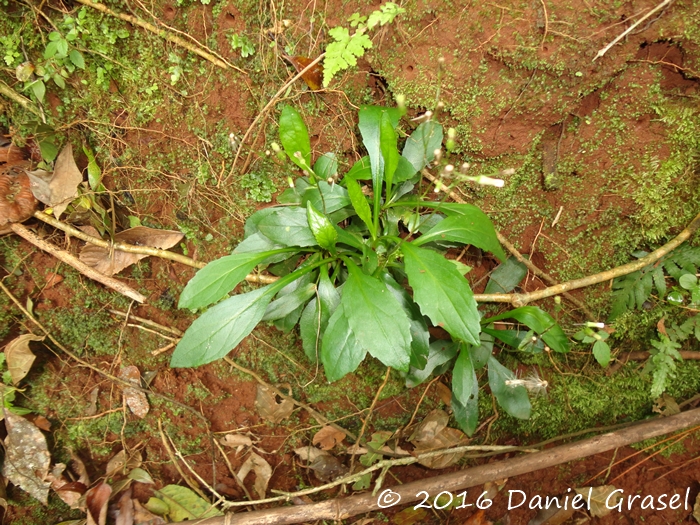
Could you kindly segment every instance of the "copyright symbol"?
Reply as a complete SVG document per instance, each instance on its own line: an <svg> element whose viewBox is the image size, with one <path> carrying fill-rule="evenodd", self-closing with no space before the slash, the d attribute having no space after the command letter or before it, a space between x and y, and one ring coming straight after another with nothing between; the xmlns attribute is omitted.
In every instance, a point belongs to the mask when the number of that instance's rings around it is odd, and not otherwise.
<svg viewBox="0 0 700 525"><path fill-rule="evenodd" d="M399 503L401 499L401 495L395 492L390 489L385 489L379 496L377 501L377 505L381 508L387 508L395 505Z"/></svg>

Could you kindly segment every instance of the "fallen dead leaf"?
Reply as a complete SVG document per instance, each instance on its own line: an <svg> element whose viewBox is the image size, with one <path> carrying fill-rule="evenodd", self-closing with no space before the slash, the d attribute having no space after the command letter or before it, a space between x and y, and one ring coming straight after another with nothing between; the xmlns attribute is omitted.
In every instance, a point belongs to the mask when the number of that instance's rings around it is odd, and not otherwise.
<svg viewBox="0 0 700 525"><path fill-rule="evenodd" d="M78 508L80 499L87 489L85 485L79 482L71 482L62 474L66 467L64 463L59 463L54 466L52 470L47 476L45 480L50 483L51 489L53 489L62 501L72 508Z"/></svg>
<svg viewBox="0 0 700 525"><path fill-rule="evenodd" d="M115 520L115 525L134 525L134 506L132 498L132 490L130 488L122 493L117 504L117 512Z"/></svg>
<svg viewBox="0 0 700 525"><path fill-rule="evenodd" d="M42 341L45 337L31 334L23 334L11 341L5 348L5 357L13 384L16 385L27 375L36 357L30 350L29 345L30 341Z"/></svg>
<svg viewBox="0 0 700 525"><path fill-rule="evenodd" d="M147 254L140 254L114 250L110 254L110 250L91 244L86 244L80 252L79 259L86 264L101 273L110 276L118 273L129 266L148 256ZM166 250L176 245L184 237L183 233L176 231L155 229L142 226L138 226L133 228L125 230L114 235L114 241L139 246L157 248Z"/></svg>
<svg viewBox="0 0 700 525"><path fill-rule="evenodd" d="M24 417L27 419L41 430L48 432L51 430L51 424L49 420L45 417L41 415L35 414L28 414Z"/></svg>
<svg viewBox="0 0 700 525"><path fill-rule="evenodd" d="M87 486L91 485L90 484L90 478L84 463L77 455L71 452L71 463L70 465L73 472L79 476L78 481L82 483Z"/></svg>
<svg viewBox="0 0 700 525"><path fill-rule="evenodd" d="M53 208L53 214L58 219L72 200L79 195L77 189L83 179L82 174L76 164L73 155L72 146L69 142L57 157L52 175L40 170L26 173L30 179L30 186L33 194L41 202Z"/></svg>
<svg viewBox="0 0 700 525"><path fill-rule="evenodd" d="M622 497L622 495L617 493L612 501L607 501L609 496L616 490L616 486L610 485L590 488L591 487L576 488L575 492L582 495L584 498L588 498L589 490L591 495L589 513L594 517L602 517L610 514L616 505Z"/></svg>
<svg viewBox="0 0 700 525"><path fill-rule="evenodd" d="M700 492L696 498L695 506L694 504L693 516L698 523L700 523Z"/></svg>
<svg viewBox="0 0 700 525"><path fill-rule="evenodd" d="M451 407L452 393L451 389L448 386L441 382L436 383L436 388L438 395L443 403L448 407Z"/></svg>
<svg viewBox="0 0 700 525"><path fill-rule="evenodd" d="M85 496L87 511L87 525L106 525L108 503L112 492L112 488L104 482L100 482L99 484L87 491Z"/></svg>
<svg viewBox="0 0 700 525"><path fill-rule="evenodd" d="M449 415L444 411L439 409L435 409L428 414L419 424L408 439L409 442L424 441L429 441L434 439L436 435L440 433L443 429L447 427L449 420Z"/></svg>
<svg viewBox="0 0 700 525"><path fill-rule="evenodd" d="M314 445L318 445L322 450L329 450L333 448L338 444L342 442L345 437L345 433L329 425L319 430L314 436L312 442Z"/></svg>
<svg viewBox="0 0 700 525"><path fill-rule="evenodd" d="M312 446L306 446L295 449L294 452L301 460L308 462L313 462L317 457L325 455L330 455L330 453L324 451Z"/></svg>
<svg viewBox="0 0 700 525"><path fill-rule="evenodd" d="M5 442L5 459L3 467L3 474L9 481L18 486L45 505L48 504L49 483L43 481L48 477L51 458L45 438L41 431L29 421L3 408L5 417L5 424L8 432Z"/></svg>
<svg viewBox="0 0 700 525"><path fill-rule="evenodd" d="M272 469L270 465L265 459L253 452L250 452L249 456L241 466L237 475L242 482L251 470L255 473L254 489L260 499L264 499L266 494L268 484L272 474Z"/></svg>
<svg viewBox="0 0 700 525"><path fill-rule="evenodd" d="M301 77L310 89L316 91L322 89L323 69L322 62L319 62L301 76ZM307 57L301 56L289 56L285 55L284 57L293 65L297 72L300 72L310 64L313 60Z"/></svg>
<svg viewBox="0 0 700 525"><path fill-rule="evenodd" d="M236 453L240 453L244 448L253 446L253 442L251 438L242 434L234 434L227 434L221 438L220 443L224 445L232 448L236 448Z"/></svg>
<svg viewBox="0 0 700 525"><path fill-rule="evenodd" d="M292 412L294 408L294 404L290 399L285 399L278 403L276 399L276 394L269 388L262 385L258 385L255 403L256 409L262 418L276 425L289 416Z"/></svg>
<svg viewBox="0 0 700 525"><path fill-rule="evenodd" d="M63 276L56 273L50 272L46 274L46 282L45 289L49 289L52 288L64 280Z"/></svg>
<svg viewBox="0 0 700 525"><path fill-rule="evenodd" d="M307 467L313 470L317 478L321 481L325 482L333 480L347 472L347 468L336 458L328 452L312 446L306 446L294 450L294 453L302 460L308 463Z"/></svg>
<svg viewBox="0 0 700 525"><path fill-rule="evenodd" d="M143 524L148 525L165 525L166 522L161 517L156 515L144 508L141 504L137 499L133 499L134 511L134 523L141 525Z"/></svg>
<svg viewBox="0 0 700 525"><path fill-rule="evenodd" d="M97 412L97 404L99 393L99 387L96 386L91 390L89 398L90 403L88 407L85 411L85 416L94 416Z"/></svg>
<svg viewBox="0 0 700 525"><path fill-rule="evenodd" d="M133 414L140 418L144 418L149 411L149 404L145 393L132 387L123 387L123 395L128 406ZM141 378L139 370L136 366L131 365L123 368L120 374L120 378L132 384L136 387L140 387L141 383Z"/></svg>
<svg viewBox="0 0 700 525"><path fill-rule="evenodd" d="M415 448L413 454L418 455L436 450L450 448L466 444L467 440L466 436L462 431L452 428L444 428L432 439L418 441L414 442ZM420 464L429 468L438 469L445 468L458 462L463 456L465 452L448 452L436 456L425 458L419 461Z"/></svg>

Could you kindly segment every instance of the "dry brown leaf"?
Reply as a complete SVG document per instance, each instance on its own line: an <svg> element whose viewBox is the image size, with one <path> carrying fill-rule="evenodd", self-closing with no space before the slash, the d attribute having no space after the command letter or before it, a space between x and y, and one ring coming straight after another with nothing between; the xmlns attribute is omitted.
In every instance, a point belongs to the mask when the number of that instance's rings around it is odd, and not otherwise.
<svg viewBox="0 0 700 525"><path fill-rule="evenodd" d="M123 387L123 395L128 406L133 414L140 418L145 417L149 411L149 404L145 393L132 387ZM141 378L139 370L136 366L131 365L123 368L120 374L120 378L132 384L138 388L141 384Z"/></svg>
<svg viewBox="0 0 700 525"><path fill-rule="evenodd" d="M134 511L134 522L139 525L165 525L166 522L161 517L156 515L144 508L141 504L137 499L133 499Z"/></svg>
<svg viewBox="0 0 700 525"><path fill-rule="evenodd" d="M341 431L329 425L319 430L314 436L312 441L314 445L318 445L322 450L329 450L333 448L338 444L342 442L346 435Z"/></svg>
<svg viewBox="0 0 700 525"><path fill-rule="evenodd" d="M244 448L253 446L253 442L251 438L247 436L241 434L237 434L227 434L221 438L220 442L224 445L233 448L237 448L236 453L240 453Z"/></svg>
<svg viewBox="0 0 700 525"><path fill-rule="evenodd" d="M24 417L31 422L41 430L48 432L51 430L51 424L49 420L45 417L41 415L35 414L28 414Z"/></svg>
<svg viewBox="0 0 700 525"><path fill-rule="evenodd" d="M45 336L36 336L32 334L23 334L11 341L5 348L5 356L9 372L12 379L12 383L16 385L27 375L36 357L30 350L29 345L30 341L42 341Z"/></svg>
<svg viewBox="0 0 700 525"><path fill-rule="evenodd" d="M57 157L53 173L49 174L42 170L27 173L31 182L31 191L38 200L47 205L53 207L53 213L56 218L60 218L60 216L73 199L78 196L77 188L81 184L83 177L73 158L72 144L68 143Z"/></svg>
<svg viewBox="0 0 700 525"><path fill-rule="evenodd" d="M97 405L99 393L99 387L97 386L92 389L90 393L89 398L90 403L85 411L85 416L94 416L97 412Z"/></svg>
<svg viewBox="0 0 700 525"><path fill-rule="evenodd" d="M46 282L45 289L50 289L58 284L64 280L63 276L56 273L50 272L46 274Z"/></svg>
<svg viewBox="0 0 700 525"><path fill-rule="evenodd" d="M700 523L700 492L696 498L695 506L694 504L693 516L698 523Z"/></svg>
<svg viewBox="0 0 700 525"><path fill-rule="evenodd" d="M84 463L78 456L71 452L71 467L74 473L79 476L78 481L82 483L87 486L91 485L90 478Z"/></svg>
<svg viewBox="0 0 700 525"><path fill-rule="evenodd" d="M298 455L301 460L308 462L307 466L313 470L317 478L323 482L328 482L346 473L348 469L336 458L328 452L312 446L308 446L295 449L294 453Z"/></svg>
<svg viewBox="0 0 700 525"><path fill-rule="evenodd" d="M609 486L589 487L578 488L574 491L590 501L590 508L588 509L592 517L602 517L610 514L616 505L623 496L619 493L615 494L614 499L608 502L608 497L616 491L616 486L610 485Z"/></svg>
<svg viewBox="0 0 700 525"><path fill-rule="evenodd" d="M241 467L237 475L242 482L251 470L255 473L254 489L260 499L264 499L266 494L268 484L272 474L272 469L268 462L260 456L252 452L251 452L246 460Z"/></svg>
<svg viewBox="0 0 700 525"><path fill-rule="evenodd" d="M86 495L87 517L87 525L106 525L108 504L112 491L112 487L101 481L98 485L87 491Z"/></svg>
<svg viewBox="0 0 700 525"><path fill-rule="evenodd" d="M122 449L113 456L108 462L105 472L105 475L108 479L116 474L121 475L125 474L126 460L126 451Z"/></svg>
<svg viewBox="0 0 700 525"><path fill-rule="evenodd" d="M311 463L321 456L328 456L331 454L312 446L306 446L295 449L294 452L301 460Z"/></svg>
<svg viewBox="0 0 700 525"><path fill-rule="evenodd" d="M430 441L445 428L447 427L449 420L449 415L444 411L439 409L435 409L428 414L415 429L408 440L409 442L424 441Z"/></svg>
<svg viewBox="0 0 700 525"><path fill-rule="evenodd" d="M316 91L322 89L323 69L322 62L319 62L301 76L310 89ZM285 58L293 65L297 72L301 72L305 68L310 65L313 60L304 56L285 56Z"/></svg>
<svg viewBox="0 0 700 525"><path fill-rule="evenodd" d="M86 492L87 488L84 484L77 482L69 482L63 474L66 465L58 462L47 476L45 481L49 482L52 489L54 490L61 500L73 509L78 508L81 496Z"/></svg>
<svg viewBox="0 0 700 525"><path fill-rule="evenodd" d="M122 493L117 504L117 512L115 520L115 525L134 525L134 506L132 498L132 490L130 488Z"/></svg>
<svg viewBox="0 0 700 525"><path fill-rule="evenodd" d="M414 455L418 455L436 450L454 447L465 444L467 441L466 435L460 430L452 428L443 428L433 439L417 441L415 443ZM460 460L463 456L464 452L447 452L440 455L422 459L418 463L429 468L438 469L445 468L454 464Z"/></svg>
<svg viewBox="0 0 700 525"><path fill-rule="evenodd" d="M436 388L438 395L443 403L448 407L451 407L452 392L450 388L442 382L438 382L436 385Z"/></svg>
<svg viewBox="0 0 700 525"><path fill-rule="evenodd" d="M292 413L295 404L289 399L285 399L278 403L276 399L276 394L270 388L258 384L255 405L258 412L262 418L274 424L278 424Z"/></svg>
<svg viewBox="0 0 700 525"><path fill-rule="evenodd" d="M44 504L48 504L49 483L43 481L48 477L51 458L44 435L35 425L23 418L3 408L5 416L5 423L8 435L5 440L5 459L3 467L3 475L11 482L21 488Z"/></svg>
<svg viewBox="0 0 700 525"><path fill-rule="evenodd" d="M97 271L109 276L116 274L149 255L132 253L115 250L110 254L109 250L92 244L86 244L80 252L79 259L83 262ZM142 226L138 226L115 234L114 239L117 242L140 246L156 248L166 250L176 245L185 235L177 231L155 229Z"/></svg>

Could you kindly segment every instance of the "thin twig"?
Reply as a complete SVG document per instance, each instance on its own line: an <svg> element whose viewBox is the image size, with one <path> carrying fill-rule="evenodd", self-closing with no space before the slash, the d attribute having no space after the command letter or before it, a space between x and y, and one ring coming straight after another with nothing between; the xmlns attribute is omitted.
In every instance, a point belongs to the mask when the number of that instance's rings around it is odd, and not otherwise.
<svg viewBox="0 0 700 525"><path fill-rule="evenodd" d="M137 316L129 312L128 318L139 322L145 325L170 333L182 338L183 332L175 328L165 326L148 319ZM127 317L127 313L118 310L110 309L108 313L122 317Z"/></svg>
<svg viewBox="0 0 700 525"><path fill-rule="evenodd" d="M101 12L115 17L132 24L140 27L170 42L180 46L196 54L223 69L234 69L242 73L248 75L245 71L217 57L195 45L177 36L167 32L163 29L157 27L134 16L123 13L117 12L102 4L93 2L90 0L76 0L81 4L95 9Z"/></svg>
<svg viewBox="0 0 700 525"><path fill-rule="evenodd" d="M611 48L631 32L639 25L653 14L671 4L675 0L665 0L635 22L611 42L599 51L592 61L595 61L605 55L607 51Z"/></svg>
<svg viewBox="0 0 700 525"><path fill-rule="evenodd" d="M291 79L282 86L261 111L257 114L255 118L240 141L231 169L227 178L232 175L245 142L251 133L257 123L265 114L269 108L275 104L280 96L295 82L314 67L325 57L325 53L321 53L316 59L309 63L306 67L302 69ZM220 177L216 187L220 186L222 182L222 178ZM88 0L80 0L84 2Z"/></svg>
<svg viewBox="0 0 700 525"><path fill-rule="evenodd" d="M20 236L35 246L49 253L58 259L74 268L81 273L88 277L109 287L127 297L140 303L146 302L146 297L120 281L111 277L101 274L78 259L71 254L58 248L52 244L39 238L39 237L20 223L12 223L10 226L13 232Z"/></svg>
<svg viewBox="0 0 700 525"><path fill-rule="evenodd" d="M365 433L367 427L372 416L373 411L377 403L379 398L389 379L391 371L391 367L387 367L386 373L383 381L376 393L370 406L367 414L363 421L363 425L359 434L356 441L356 446L361 446L361 441ZM351 459L350 468L350 472L352 472L354 468L355 455L352 455Z"/></svg>
<svg viewBox="0 0 700 525"><path fill-rule="evenodd" d="M146 246L140 246L117 242L109 242L85 233L40 211L34 212L34 217L70 235L95 245L110 250L116 250L131 253L144 254L158 257L176 262L200 269L206 266L207 262L198 261L181 254ZM278 278L273 276L260 275L256 274L250 274L246 276L246 281L251 283L268 284L275 282Z"/></svg>

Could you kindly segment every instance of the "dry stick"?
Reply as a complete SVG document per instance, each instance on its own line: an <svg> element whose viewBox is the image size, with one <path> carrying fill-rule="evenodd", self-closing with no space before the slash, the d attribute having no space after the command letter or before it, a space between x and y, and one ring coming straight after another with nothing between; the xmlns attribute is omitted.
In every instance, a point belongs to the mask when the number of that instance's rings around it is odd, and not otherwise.
<svg viewBox="0 0 700 525"><path fill-rule="evenodd" d="M93 2L90 0L76 0L82 4L91 7L103 13L105 13L142 28L153 33L170 42L180 46L194 53L220 67L224 69L232 68L242 73L247 74L245 71L219 58L189 42L177 36L171 34L162 29L157 28L157 27L134 16L114 11L103 4Z"/></svg>
<svg viewBox="0 0 700 525"><path fill-rule="evenodd" d="M523 306L529 302L564 293L570 290L581 288L608 281L621 276L627 275L654 263L669 253L691 237L700 227L700 214L698 214L688 226L673 239L648 255L636 261L596 274L557 285L541 290L520 294L483 294L474 296L477 301L488 302L507 302L516 307Z"/></svg>
<svg viewBox="0 0 700 525"><path fill-rule="evenodd" d="M118 280L100 273L87 265L72 255L41 239L35 234L20 223L12 223L10 226L13 232L20 236L35 246L49 253L61 261L71 266L86 276L107 286L127 297L140 303L146 302L146 297L125 284Z"/></svg>
<svg viewBox="0 0 700 525"><path fill-rule="evenodd" d="M453 492L481 485L488 482L517 476L589 456L700 424L700 408L665 418L659 418L629 427L618 432L610 433L531 454L484 465L392 487L393 500L408 503L422 499L417 495L422 491L434 495L443 491ZM381 509L378 503L383 495L361 494L342 499L336 499L313 504L279 508L225 516L197 521L197 525L286 525L321 520L339 520ZM192 525L191 521L177 523L173 525Z"/></svg>
<svg viewBox="0 0 700 525"><path fill-rule="evenodd" d="M290 80L284 84L257 115L240 141L231 169L227 178L232 175L245 142L251 133L257 123L267 111L270 107L274 105L279 97L296 81L309 71L325 57L325 53L323 53L301 70ZM220 176L217 186L218 188L221 184L222 180Z"/></svg>
<svg viewBox="0 0 700 525"><path fill-rule="evenodd" d="M368 410L368 412L363 422L360 433L355 443L356 447L361 446L361 442L364 435L367 427L372 416L373 411L377 403L379 398L389 379L391 371L391 367L387 367L386 373L383 382L378 389ZM350 468L351 473L354 469L355 455L352 455L351 459Z"/></svg>
<svg viewBox="0 0 700 525"><path fill-rule="evenodd" d="M599 50L596 56L593 60L594 61L601 57L605 55L608 50L621 40L632 31L640 24L648 18L659 10L671 4L675 0L665 0L658 5L634 23L611 42L603 48Z"/></svg>
<svg viewBox="0 0 700 525"><path fill-rule="evenodd" d="M500 232L496 231L497 238L502 245L515 257L517 261L524 265L533 273L544 281L551 285L557 285L558 283L555 279L532 263L530 260L522 256L515 246L508 241ZM580 301L568 293L563 293L562 295L583 311L590 320L595 320L595 315ZM489 299L490 295L482 294L475 294L475 300L482 302L510 302L512 301L494 300ZM422 175L435 184L441 184L438 178L425 169L421 171ZM461 197L453 191L449 191L448 194L450 198L459 203L466 203ZM495 294L501 296L508 295L514 297L510 294Z"/></svg>
<svg viewBox="0 0 700 525"><path fill-rule="evenodd" d="M23 107L41 118L45 123L45 118L37 106L29 99L19 94L4 82L0 79L0 94L1 94L9 98Z"/></svg>
<svg viewBox="0 0 700 525"><path fill-rule="evenodd" d="M617 360L622 359L640 361L646 360L651 356L650 352L646 351L633 351L622 355L618 356ZM700 360L700 351L679 351L680 356L685 360Z"/></svg>
<svg viewBox="0 0 700 525"><path fill-rule="evenodd" d="M130 253L144 254L158 257L187 265L199 269L203 268L207 263L201 261L197 261L184 255L151 247L134 245L118 242L111 242L89 235L40 211L34 212L34 217L61 230L70 235L95 245L109 250L113 249ZM262 284L270 284L276 281L278 277L253 274L250 274L245 277L248 282Z"/></svg>

